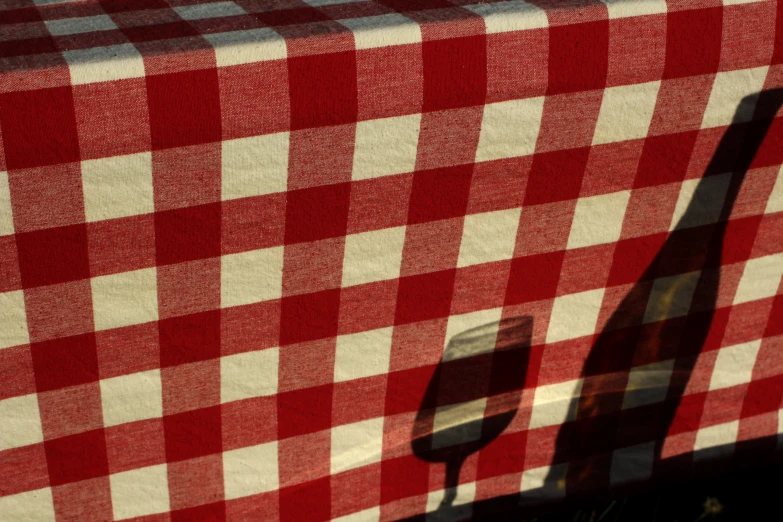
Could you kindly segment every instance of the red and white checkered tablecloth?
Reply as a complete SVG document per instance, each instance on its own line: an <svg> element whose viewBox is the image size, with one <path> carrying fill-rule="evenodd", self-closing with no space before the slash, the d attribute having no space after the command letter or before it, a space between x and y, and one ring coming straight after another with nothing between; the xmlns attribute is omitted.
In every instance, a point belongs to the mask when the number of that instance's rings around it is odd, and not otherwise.
<svg viewBox="0 0 783 522"><path fill-rule="evenodd" d="M357 0L0 0L0 521L386 521L412 517L445 520L494 518L500 509L626 488L780 458L783 443L783 116L777 118L783 84L783 1L761 0Z"/></svg>

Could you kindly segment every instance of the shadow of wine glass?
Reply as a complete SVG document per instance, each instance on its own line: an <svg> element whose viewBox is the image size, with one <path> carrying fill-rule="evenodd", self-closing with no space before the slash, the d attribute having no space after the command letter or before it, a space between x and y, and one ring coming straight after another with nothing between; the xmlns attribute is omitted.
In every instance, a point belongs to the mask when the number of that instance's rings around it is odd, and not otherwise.
<svg viewBox="0 0 783 522"><path fill-rule="evenodd" d="M415 455L424 461L445 463L446 469L443 499L437 511L428 516L428 520L450 520L461 517L465 508L455 505L460 471L466 458L475 453L497 438L511 423L519 407L526 378L533 323L532 317L524 316L501 320L468 330L455 336L448 342L440 362L429 384L414 423L411 445Z"/></svg>

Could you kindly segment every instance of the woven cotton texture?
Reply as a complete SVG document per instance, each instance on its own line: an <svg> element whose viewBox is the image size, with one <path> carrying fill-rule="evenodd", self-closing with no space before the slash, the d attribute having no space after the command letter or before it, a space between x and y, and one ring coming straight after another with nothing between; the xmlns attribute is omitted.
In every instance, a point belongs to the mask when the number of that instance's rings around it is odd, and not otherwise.
<svg viewBox="0 0 783 522"><path fill-rule="evenodd" d="M609 0L599 1L349 0L0 0L0 521L141 520L387 521L429 514L439 520L492 517L494 498L515 505L608 491L725 466L766 464L783 450L783 124L775 89L783 86L783 2L743 0Z"/></svg>

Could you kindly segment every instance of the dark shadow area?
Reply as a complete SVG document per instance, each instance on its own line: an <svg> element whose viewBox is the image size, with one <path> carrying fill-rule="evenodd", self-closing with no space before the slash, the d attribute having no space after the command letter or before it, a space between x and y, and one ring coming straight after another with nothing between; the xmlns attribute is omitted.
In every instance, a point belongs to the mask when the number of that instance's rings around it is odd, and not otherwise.
<svg viewBox="0 0 783 522"><path fill-rule="evenodd" d="M525 316L506 319L468 330L453 337L445 348L443 356L429 384L415 421L411 444L414 454L427 462L445 462L446 474L443 499L436 518L446 520L460 518L460 506L452 506L456 496L460 470L465 459L497 438L510 424L519 408L529 360L533 321L531 317Z"/></svg>
<svg viewBox="0 0 783 522"><path fill-rule="evenodd" d="M667 458L662 445L673 424L696 361L707 345L716 348L722 337L726 322L715 322L722 256L730 217L747 172L783 102L783 89L774 89L743 98L694 192L693 196L661 246L648 254L641 250L628 251L629 263L639 267L636 281L595 340L582 369L582 387L570 420L559 427L552 464L568 464L554 467L544 482L568 491L568 503L612 490L612 495L632 490L635 481L648 489L656 482L687 480L689 468L710 469L710 462L734 461L731 455L739 453L741 445L704 450L703 455L691 452ZM482 520L520 519L531 514L531 506L523 493L476 502L462 513L446 513L453 499L453 491L437 512L417 519ZM491 396L484 391L494 387L493 380L518 384L520 397L525 378L516 374L516 369L527 366L519 362L498 367L497 371L481 373L479 379L472 363L482 360L470 357L447 378L463 384L462 394L470 400ZM455 489L463 459L495 439L514 416L487 427L487 437L482 436L457 449L424 451L426 444L413 441L414 452L422 459L447 464L447 492ZM438 383L446 370L439 368L424 400L417 422L426 418L424 412L441 405ZM756 455L755 460L774 454L776 446L763 439L742 443L744 456ZM469 424L449 427L449 432L471 431ZM614 450L632 448L625 463ZM718 464L714 472L726 471Z"/></svg>

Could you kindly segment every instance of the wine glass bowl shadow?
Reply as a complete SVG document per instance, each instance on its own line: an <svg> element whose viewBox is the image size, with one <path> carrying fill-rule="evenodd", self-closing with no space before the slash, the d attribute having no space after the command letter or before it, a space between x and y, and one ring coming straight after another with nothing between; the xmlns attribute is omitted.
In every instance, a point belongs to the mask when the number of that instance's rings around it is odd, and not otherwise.
<svg viewBox="0 0 783 522"><path fill-rule="evenodd" d="M520 405L529 361L533 322L532 317L524 316L505 319L467 330L450 339L425 393L414 423L411 445L415 455L424 461L446 463L445 495L438 511L447 512L456 499L460 470L466 458L480 450L498 437L511 423Z"/></svg>

